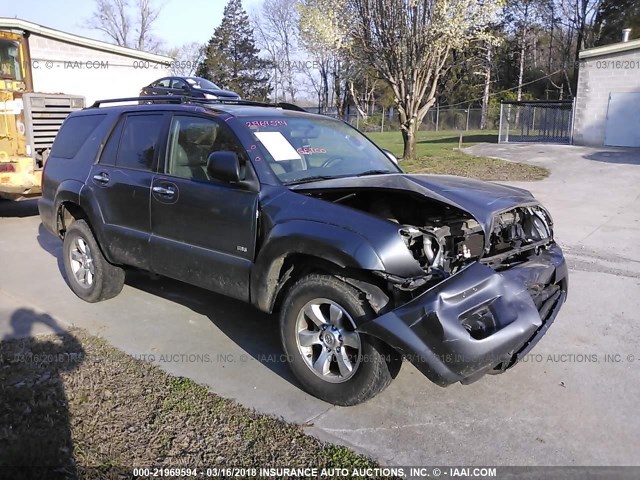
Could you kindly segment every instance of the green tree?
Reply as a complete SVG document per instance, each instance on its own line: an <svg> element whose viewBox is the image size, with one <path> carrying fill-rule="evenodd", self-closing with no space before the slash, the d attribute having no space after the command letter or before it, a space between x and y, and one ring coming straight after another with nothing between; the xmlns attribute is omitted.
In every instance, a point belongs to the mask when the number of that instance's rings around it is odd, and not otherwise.
<svg viewBox="0 0 640 480"><path fill-rule="evenodd" d="M632 28L630 39L640 38L640 3L636 0L603 0L596 15L595 26L598 35L597 44L603 45L620 42L623 28Z"/></svg>
<svg viewBox="0 0 640 480"><path fill-rule="evenodd" d="M270 63L258 56L259 50L255 45L253 33L248 16L242 6L241 0L229 0L224 10L222 22L215 30L213 35L208 44L205 57L198 67L196 74L219 84L225 88L236 92L246 99L261 100L266 100L271 92L271 88L269 84L269 73Z"/></svg>

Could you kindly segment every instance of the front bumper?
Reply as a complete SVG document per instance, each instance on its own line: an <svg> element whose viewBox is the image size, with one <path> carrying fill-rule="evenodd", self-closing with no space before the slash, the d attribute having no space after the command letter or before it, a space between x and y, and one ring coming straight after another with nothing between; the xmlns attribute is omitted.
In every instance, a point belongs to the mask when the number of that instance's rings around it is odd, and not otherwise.
<svg viewBox="0 0 640 480"><path fill-rule="evenodd" d="M511 367L530 350L545 333L554 320L566 298L568 283L567 267L560 247L553 245L510 269L498 272L480 263L475 263L426 291L408 303L359 326L358 331L381 339L396 349L434 383L444 386L457 382L470 383L487 373L500 373Z"/></svg>

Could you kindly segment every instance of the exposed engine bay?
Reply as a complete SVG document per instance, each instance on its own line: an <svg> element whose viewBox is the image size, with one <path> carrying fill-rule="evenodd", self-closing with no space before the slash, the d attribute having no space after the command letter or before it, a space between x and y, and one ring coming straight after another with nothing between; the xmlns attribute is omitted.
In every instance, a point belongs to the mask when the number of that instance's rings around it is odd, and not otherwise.
<svg viewBox="0 0 640 480"><path fill-rule="evenodd" d="M454 274L463 267L475 261L479 261L499 270L523 261L540 248L552 242L553 237L551 216L538 204L525 204L495 215L489 236L489 242L485 241L485 228L468 213L453 206L406 192L364 189L350 192L340 191L314 192L314 196L375 215L399 225L398 231L405 244L430 280L438 280ZM404 285L408 291L425 283L421 281Z"/></svg>

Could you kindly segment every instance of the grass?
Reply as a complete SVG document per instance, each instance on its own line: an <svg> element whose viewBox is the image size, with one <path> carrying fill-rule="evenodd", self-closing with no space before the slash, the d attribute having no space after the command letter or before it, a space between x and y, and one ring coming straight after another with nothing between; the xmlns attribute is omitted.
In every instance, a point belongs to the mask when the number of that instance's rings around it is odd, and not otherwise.
<svg viewBox="0 0 640 480"><path fill-rule="evenodd" d="M187 378L171 376L155 366L129 356L81 330L75 329L68 334L0 342L0 466L55 467L46 470L46 478L69 477L112 478L115 470L130 477L132 467L206 467L373 468L378 466L375 462L344 447L325 443L304 433L302 427L247 409L232 401L220 397Z"/></svg>
<svg viewBox="0 0 640 480"><path fill-rule="evenodd" d="M465 154L459 150L460 134L462 133L462 147L468 147L480 142L497 143L497 131L470 130L466 132L444 132L422 131L418 132L417 145L417 159L412 161L408 160L400 162L400 166L408 173L457 175L485 180L522 181L541 180L549 175L549 170L543 167ZM403 144L401 132L385 132L383 133L367 133L369 137L381 147L392 151L396 156L401 157L403 152Z"/></svg>

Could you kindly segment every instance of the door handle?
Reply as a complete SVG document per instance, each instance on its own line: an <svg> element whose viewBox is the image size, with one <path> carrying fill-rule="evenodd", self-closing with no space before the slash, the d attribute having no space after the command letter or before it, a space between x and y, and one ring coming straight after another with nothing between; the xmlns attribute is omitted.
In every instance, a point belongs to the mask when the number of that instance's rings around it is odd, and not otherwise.
<svg viewBox="0 0 640 480"><path fill-rule="evenodd" d="M172 197L175 193L175 190L171 188L167 188L158 186L153 186L152 191L161 195Z"/></svg>
<svg viewBox="0 0 640 480"><path fill-rule="evenodd" d="M104 184L108 183L110 179L108 173L104 172L99 173L93 176L93 179L97 182Z"/></svg>

